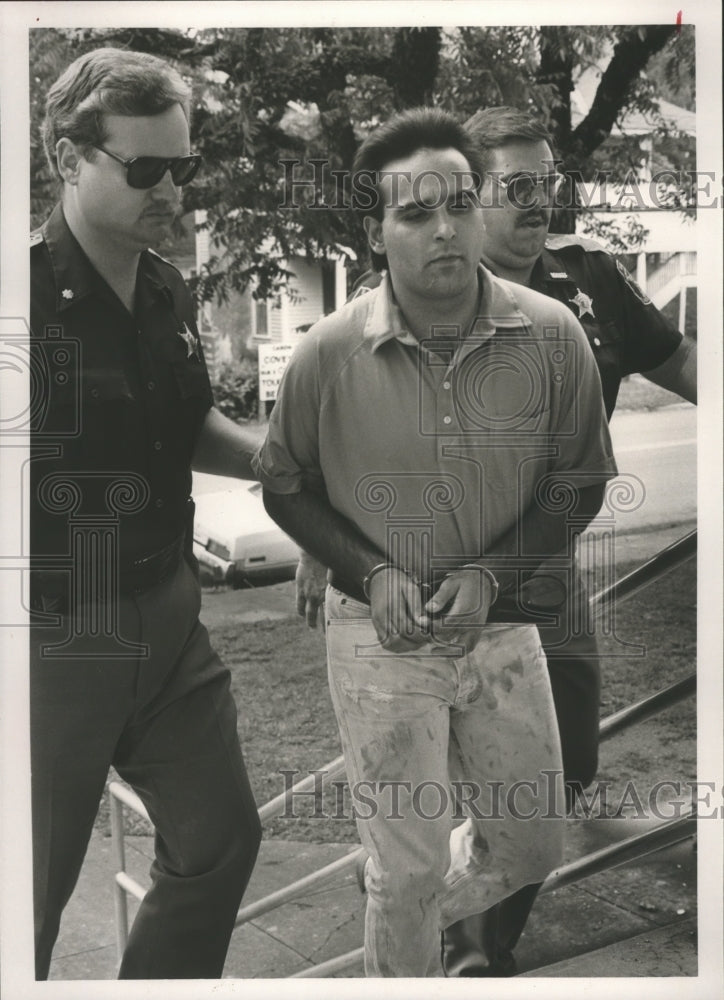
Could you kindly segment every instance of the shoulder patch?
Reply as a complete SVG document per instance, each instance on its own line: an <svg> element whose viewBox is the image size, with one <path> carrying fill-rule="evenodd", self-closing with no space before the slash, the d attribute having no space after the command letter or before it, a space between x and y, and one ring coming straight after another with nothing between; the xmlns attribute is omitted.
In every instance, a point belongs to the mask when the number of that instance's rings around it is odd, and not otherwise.
<svg viewBox="0 0 724 1000"><path fill-rule="evenodd" d="M37 231L30 234L30 247L33 247L43 242L45 237L41 231Z"/></svg>
<svg viewBox="0 0 724 1000"><path fill-rule="evenodd" d="M644 305L651 305L651 301L634 279L630 273L621 262L620 260L616 259L616 267L624 280L638 300Z"/></svg>
<svg viewBox="0 0 724 1000"><path fill-rule="evenodd" d="M594 240L572 234L556 234L554 235L549 235L545 243L546 249L554 250L558 250L573 246L577 246L588 252L607 252L603 246Z"/></svg>

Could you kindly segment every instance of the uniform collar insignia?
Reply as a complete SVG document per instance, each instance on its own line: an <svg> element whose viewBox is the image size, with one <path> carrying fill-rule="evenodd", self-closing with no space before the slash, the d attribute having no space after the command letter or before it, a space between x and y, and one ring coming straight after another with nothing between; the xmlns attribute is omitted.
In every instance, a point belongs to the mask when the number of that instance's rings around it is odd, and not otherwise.
<svg viewBox="0 0 724 1000"><path fill-rule="evenodd" d="M48 260L53 273L54 286L56 297L56 307L59 313L73 308L96 289L98 280L97 273L81 249L67 225L61 205L57 205L42 227L40 234L48 250Z"/></svg>
<svg viewBox="0 0 724 1000"><path fill-rule="evenodd" d="M178 330L177 334L185 343L187 347L187 358L194 356L199 361L198 346L198 340L184 321L182 330Z"/></svg>
<svg viewBox="0 0 724 1000"><path fill-rule="evenodd" d="M587 314L596 319L592 307L592 298L578 288L575 296L567 301L579 307L578 318L580 319Z"/></svg>
<svg viewBox="0 0 724 1000"><path fill-rule="evenodd" d="M530 287L540 292L547 283L572 283L572 279L567 271L563 269L563 262L548 249L544 247L532 270L530 278Z"/></svg>

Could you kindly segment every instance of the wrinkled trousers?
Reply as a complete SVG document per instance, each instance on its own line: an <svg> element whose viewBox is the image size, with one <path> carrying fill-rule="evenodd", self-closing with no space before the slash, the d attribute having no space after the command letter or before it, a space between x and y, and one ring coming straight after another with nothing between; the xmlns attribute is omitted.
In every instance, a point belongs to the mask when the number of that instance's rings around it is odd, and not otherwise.
<svg viewBox="0 0 724 1000"><path fill-rule="evenodd" d="M369 856L365 874L368 897L365 931L365 968L367 976L441 976L440 930L463 917L485 910L525 885L542 881L561 862L565 811L560 746L545 659L535 626L486 626L473 652L461 655L459 649L429 644L412 654L390 654L378 643L368 607L329 587L326 602L328 664L331 695L339 727L359 836ZM465 820L453 829L456 818Z"/></svg>
<svg viewBox="0 0 724 1000"><path fill-rule="evenodd" d="M74 644L74 656L57 656L70 628L66 617L56 626L31 629L30 669L36 979L46 979L63 911L79 875L110 764L138 792L155 826L155 858L151 870L152 884L137 912L119 972L120 978L220 978L239 903L253 868L262 832L237 736L237 712L230 688L230 675L210 645L207 631L199 621L200 591L195 576L183 560L172 576L142 594L118 597L118 633L125 641L147 647L142 656L121 658L99 653L89 631Z"/></svg>

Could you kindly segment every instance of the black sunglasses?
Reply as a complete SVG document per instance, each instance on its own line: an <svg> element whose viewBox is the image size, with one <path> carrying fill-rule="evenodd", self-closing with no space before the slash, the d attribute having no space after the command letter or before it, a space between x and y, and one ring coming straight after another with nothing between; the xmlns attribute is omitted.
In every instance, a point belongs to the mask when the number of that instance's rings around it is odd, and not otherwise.
<svg viewBox="0 0 724 1000"><path fill-rule="evenodd" d="M199 153L178 157L169 157L139 156L126 159L100 146L94 146L100 151L118 162L126 169L128 186L137 189L147 189L153 187L159 183L169 169L175 186L182 186L190 182L195 177L202 162L202 157Z"/></svg>

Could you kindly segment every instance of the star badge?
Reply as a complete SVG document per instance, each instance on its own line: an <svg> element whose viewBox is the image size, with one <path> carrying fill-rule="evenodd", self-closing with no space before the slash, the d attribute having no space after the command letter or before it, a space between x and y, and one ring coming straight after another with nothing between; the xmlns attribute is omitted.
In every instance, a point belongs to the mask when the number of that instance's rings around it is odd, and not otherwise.
<svg viewBox="0 0 724 1000"><path fill-rule="evenodd" d="M182 330L178 331L178 335L185 343L187 347L187 358L194 356L199 361L198 346L198 340L184 321Z"/></svg>
<svg viewBox="0 0 724 1000"><path fill-rule="evenodd" d="M68 300L72 300L74 296L74 292L70 289L67 288L62 290L61 294L64 299Z"/></svg>
<svg viewBox="0 0 724 1000"><path fill-rule="evenodd" d="M568 301L577 306L579 311L578 317L579 319L587 314L596 319L592 307L592 298L578 288L577 289L577 294Z"/></svg>

